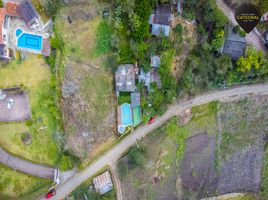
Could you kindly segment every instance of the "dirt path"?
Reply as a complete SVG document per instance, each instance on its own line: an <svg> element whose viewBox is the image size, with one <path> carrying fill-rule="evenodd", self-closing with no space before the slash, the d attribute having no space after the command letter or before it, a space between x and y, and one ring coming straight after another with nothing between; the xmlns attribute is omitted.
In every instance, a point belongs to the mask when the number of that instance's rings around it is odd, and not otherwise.
<svg viewBox="0 0 268 200"><path fill-rule="evenodd" d="M116 167L116 162L112 162L114 163L110 163L110 168L112 175L116 190L116 199L119 200L123 200L123 195L122 190L121 183Z"/></svg>
<svg viewBox="0 0 268 200"><path fill-rule="evenodd" d="M16 157L8 153L1 148L0 149L0 163L15 170L34 176L42 178L54 180L54 175L55 169L53 168L48 167L32 163L29 162Z"/></svg>
<svg viewBox="0 0 268 200"><path fill-rule="evenodd" d="M231 100L239 98L250 95L268 95L268 84L257 84L251 85L241 86L225 90L214 91L197 96L197 97L187 101L180 101L175 104L170 106L166 113L156 119L155 122L150 125L141 126L108 151L98 159L82 171L68 181L62 184L57 186L57 194L50 200L62 199L66 196L78 186L98 172L101 169L113 162L117 161L121 157L123 153L127 151L131 146L135 145L136 141L144 137L149 133L160 127L168 121L172 117L179 114L188 109L194 106L201 105L213 101L224 101Z"/></svg>
<svg viewBox="0 0 268 200"><path fill-rule="evenodd" d="M262 42L260 37L256 34L254 30L253 30L248 34L246 35L246 39L247 43L251 44L258 50L262 50L265 54L266 52L266 50L263 42ZM232 23L232 24L236 25L238 24L235 18L234 11L234 10L229 7L228 6L223 0L217 0L217 4L218 8L222 10L224 13L229 19Z"/></svg>

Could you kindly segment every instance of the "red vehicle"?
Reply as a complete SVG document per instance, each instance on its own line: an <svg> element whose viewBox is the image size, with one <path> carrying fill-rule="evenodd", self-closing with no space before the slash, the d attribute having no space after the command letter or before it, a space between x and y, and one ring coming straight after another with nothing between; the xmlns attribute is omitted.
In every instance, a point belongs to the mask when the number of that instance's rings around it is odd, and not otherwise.
<svg viewBox="0 0 268 200"><path fill-rule="evenodd" d="M153 123L154 122L156 117L151 117L148 122L148 125Z"/></svg>
<svg viewBox="0 0 268 200"><path fill-rule="evenodd" d="M46 194L45 199L49 199L50 198L56 194L56 190L54 188L52 189Z"/></svg>

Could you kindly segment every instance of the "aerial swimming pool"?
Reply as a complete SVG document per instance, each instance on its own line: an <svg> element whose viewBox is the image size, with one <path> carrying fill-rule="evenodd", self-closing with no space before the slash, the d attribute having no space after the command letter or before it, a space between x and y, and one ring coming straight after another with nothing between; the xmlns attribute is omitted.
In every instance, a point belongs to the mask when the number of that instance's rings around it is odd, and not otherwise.
<svg viewBox="0 0 268 200"><path fill-rule="evenodd" d="M126 103L125 103L121 106L122 124L123 125L125 126L132 125L132 115L131 108L130 104Z"/></svg>
<svg viewBox="0 0 268 200"><path fill-rule="evenodd" d="M17 47L23 49L33 51L40 51L41 53L42 47L42 43L43 39L42 36L33 34L25 33L20 29L18 29L16 30L17 42Z"/></svg>

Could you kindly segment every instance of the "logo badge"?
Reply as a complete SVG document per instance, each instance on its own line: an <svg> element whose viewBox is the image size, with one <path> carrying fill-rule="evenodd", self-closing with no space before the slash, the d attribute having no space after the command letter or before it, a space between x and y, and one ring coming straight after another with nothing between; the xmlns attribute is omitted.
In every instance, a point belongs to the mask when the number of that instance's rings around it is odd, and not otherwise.
<svg viewBox="0 0 268 200"><path fill-rule="evenodd" d="M254 29L257 25L259 22L261 18L261 14L259 9L255 5L250 3L247 3L242 5L235 10L235 17L238 23L243 29L246 33L248 33Z"/></svg>

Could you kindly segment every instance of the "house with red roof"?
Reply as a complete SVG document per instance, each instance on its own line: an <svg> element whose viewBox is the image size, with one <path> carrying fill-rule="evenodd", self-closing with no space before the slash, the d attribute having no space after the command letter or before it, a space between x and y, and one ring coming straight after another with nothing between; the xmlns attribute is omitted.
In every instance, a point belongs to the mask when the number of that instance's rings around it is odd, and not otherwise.
<svg viewBox="0 0 268 200"><path fill-rule="evenodd" d="M9 59L9 51L6 45L7 41L7 26L5 22L6 18L6 9L4 8L0 8L0 28L1 26L0 31L0 58Z"/></svg>
<svg viewBox="0 0 268 200"><path fill-rule="evenodd" d="M0 58L5 59L10 59L10 48L14 51L20 51L28 53L41 54L45 56L49 56L51 51L50 46L49 33L43 29L44 25L39 14L34 6L30 0L18 0L14 1L10 0L5 0L2 8L0 8ZM37 44L31 44L29 45L27 41L35 42ZM36 49L32 47L37 46Z"/></svg>

